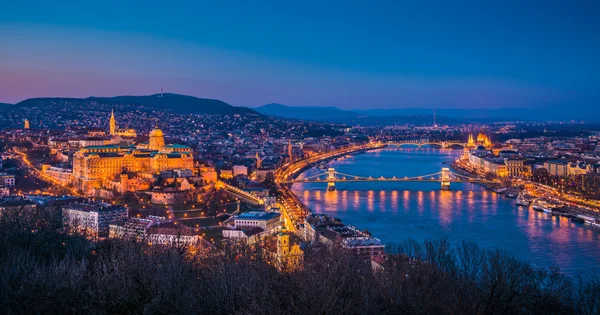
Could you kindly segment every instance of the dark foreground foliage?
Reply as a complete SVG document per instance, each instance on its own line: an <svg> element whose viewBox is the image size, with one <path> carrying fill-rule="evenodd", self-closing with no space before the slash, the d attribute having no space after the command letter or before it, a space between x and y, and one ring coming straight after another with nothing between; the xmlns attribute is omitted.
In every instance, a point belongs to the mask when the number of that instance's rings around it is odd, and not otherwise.
<svg viewBox="0 0 600 315"><path fill-rule="evenodd" d="M393 255L374 271L371 265L338 251L329 251L315 247L306 249L304 269L293 272L279 273L258 250L243 247L189 257L182 249L151 246L123 241L107 241L94 246L81 238L62 234L54 212L46 209L32 213L4 213L0 223L0 309L6 314L98 313L103 314L410 314L598 314L600 304L600 282L597 278L584 281L574 281L555 270L537 270L501 251L485 251L468 242L452 246L445 241L417 242L409 240L392 248Z"/></svg>

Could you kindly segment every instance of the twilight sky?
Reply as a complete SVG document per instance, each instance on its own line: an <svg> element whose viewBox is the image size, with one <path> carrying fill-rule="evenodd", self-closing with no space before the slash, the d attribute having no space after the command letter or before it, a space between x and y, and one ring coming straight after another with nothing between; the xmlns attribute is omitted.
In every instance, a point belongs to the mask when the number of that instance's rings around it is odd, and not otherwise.
<svg viewBox="0 0 600 315"><path fill-rule="evenodd" d="M155 94L162 88L168 92L220 99L235 105L254 106L275 102L291 105L319 105L346 108L401 108L406 107L447 108L553 107L586 109L597 116L600 112L600 1L295 1L62 1L7 1L0 6L0 102L14 103L30 97L51 96L76 97Z"/></svg>

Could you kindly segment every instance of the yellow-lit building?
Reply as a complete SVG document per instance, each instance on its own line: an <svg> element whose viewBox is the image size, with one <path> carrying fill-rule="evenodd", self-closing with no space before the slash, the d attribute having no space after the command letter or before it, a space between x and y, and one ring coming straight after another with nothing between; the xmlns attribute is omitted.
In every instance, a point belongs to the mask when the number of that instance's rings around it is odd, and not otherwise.
<svg viewBox="0 0 600 315"><path fill-rule="evenodd" d="M193 169L194 165L193 160L192 149L184 145L172 144L165 145L163 132L156 128L150 134L150 140L148 144L132 145L127 146L113 145L89 146L81 149L73 155L73 178L78 188L88 193L94 188L101 188L108 181L114 180L123 172L134 172L150 174L157 174L163 171L175 169Z"/></svg>
<svg viewBox="0 0 600 315"><path fill-rule="evenodd" d="M125 137L136 137L137 135L136 131L133 129L119 129L114 116L114 111L111 111L111 115L109 123L109 129L110 135L115 135Z"/></svg>
<svg viewBox="0 0 600 315"><path fill-rule="evenodd" d="M477 139L477 143L478 145L482 145L487 148L491 148L493 145L491 141L487 135L482 131L478 134Z"/></svg>
<svg viewBox="0 0 600 315"><path fill-rule="evenodd" d="M482 146L487 149L491 150L493 146L493 144L487 135L482 131L477 135L477 138L474 138L473 134L469 134L467 144L464 148L464 154L463 156L465 159L470 157L469 156L471 150L475 149L480 146Z"/></svg>
<svg viewBox="0 0 600 315"><path fill-rule="evenodd" d="M24 122L24 129L30 129L30 123L28 119L25 119Z"/></svg>
<svg viewBox="0 0 600 315"><path fill-rule="evenodd" d="M290 236L281 232L277 236L277 250L276 254L277 266L281 271L293 271L302 268L304 254L299 245L295 244L295 245L290 244Z"/></svg>

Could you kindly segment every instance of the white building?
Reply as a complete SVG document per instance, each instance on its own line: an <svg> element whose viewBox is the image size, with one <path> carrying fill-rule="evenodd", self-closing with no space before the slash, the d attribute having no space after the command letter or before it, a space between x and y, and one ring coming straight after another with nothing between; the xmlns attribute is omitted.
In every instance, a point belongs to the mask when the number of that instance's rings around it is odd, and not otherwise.
<svg viewBox="0 0 600 315"><path fill-rule="evenodd" d="M192 177L193 175L193 171L189 169L174 169L173 171L176 175L178 177Z"/></svg>
<svg viewBox="0 0 600 315"><path fill-rule="evenodd" d="M146 238L149 244L154 245L168 245L185 246L197 244L200 240L199 234L190 227L172 222L167 222L151 226L148 230Z"/></svg>
<svg viewBox="0 0 600 315"><path fill-rule="evenodd" d="M88 233L91 237L98 236L107 236L109 231L109 224L113 224L126 219L128 216L128 210L121 206L114 206L107 203L75 203L63 207L62 211L63 223L69 226L72 231L80 231Z"/></svg>
<svg viewBox="0 0 600 315"><path fill-rule="evenodd" d="M200 238L199 233L192 228L187 226L169 221L162 217L150 217L146 218L131 218L122 224L111 224L109 227L109 238L128 239L139 241L146 242L150 245L169 245L184 246L196 244L200 242Z"/></svg>
<svg viewBox="0 0 600 315"><path fill-rule="evenodd" d="M236 229L248 229L257 227L267 232L279 229L281 227L280 218L280 213L274 212L250 211L252 212L245 212L235 216L234 220L234 225Z"/></svg>
<svg viewBox="0 0 600 315"><path fill-rule="evenodd" d="M265 233L263 229L256 227L252 228L243 230L239 229L224 229L222 232L223 239L224 238L236 241L246 242L250 244L257 242Z"/></svg>

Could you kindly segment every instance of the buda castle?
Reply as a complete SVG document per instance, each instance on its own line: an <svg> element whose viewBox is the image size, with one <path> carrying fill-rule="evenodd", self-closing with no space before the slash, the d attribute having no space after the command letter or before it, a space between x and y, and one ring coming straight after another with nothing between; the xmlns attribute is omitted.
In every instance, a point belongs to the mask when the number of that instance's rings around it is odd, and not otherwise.
<svg viewBox="0 0 600 315"><path fill-rule="evenodd" d="M118 179L123 173L136 173L138 177L151 179L154 175L167 170L180 169L193 169L193 157L191 148L180 144L165 144L163 131L156 127L149 133L149 141L145 143L123 145L119 144L92 146L84 147L74 154L73 161L73 177L75 186L88 194L95 188L107 187L110 181ZM110 133L114 136L121 136L120 131L116 129L113 112L110 121Z"/></svg>

